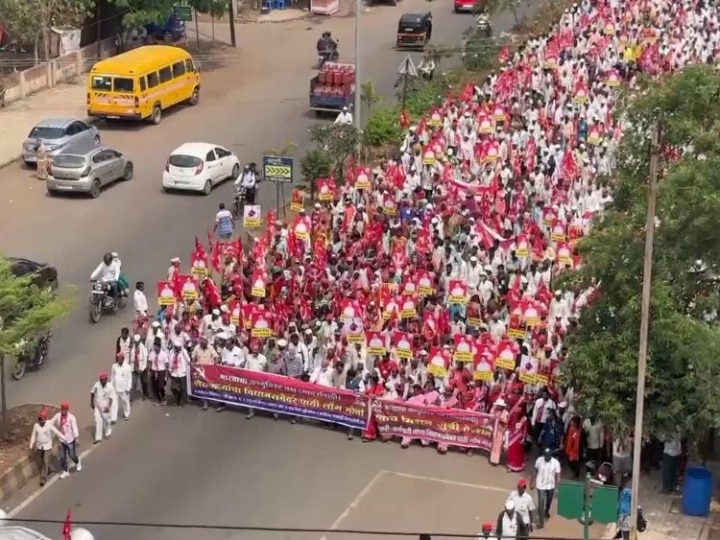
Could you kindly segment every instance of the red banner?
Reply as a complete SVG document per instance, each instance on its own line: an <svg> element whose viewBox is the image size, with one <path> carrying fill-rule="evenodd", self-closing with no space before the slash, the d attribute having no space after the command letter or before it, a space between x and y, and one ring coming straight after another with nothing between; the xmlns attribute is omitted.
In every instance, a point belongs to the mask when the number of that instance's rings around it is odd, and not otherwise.
<svg viewBox="0 0 720 540"><path fill-rule="evenodd" d="M491 450L496 420L494 415L459 409L426 406L398 401L372 400L373 416L377 423L378 432L384 436L396 436L445 443L451 446L475 448Z"/></svg>

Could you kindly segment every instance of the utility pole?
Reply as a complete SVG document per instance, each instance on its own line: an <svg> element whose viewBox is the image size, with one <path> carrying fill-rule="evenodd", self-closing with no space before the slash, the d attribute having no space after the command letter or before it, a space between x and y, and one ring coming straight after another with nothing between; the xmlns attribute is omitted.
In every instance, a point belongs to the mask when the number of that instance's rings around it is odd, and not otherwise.
<svg viewBox="0 0 720 540"><path fill-rule="evenodd" d="M362 130L361 113L362 104L361 95L362 90L361 65L361 42L360 15L363 5L361 0L355 0L355 60L355 85L354 108L354 124L357 130Z"/></svg>
<svg viewBox="0 0 720 540"><path fill-rule="evenodd" d="M631 485L632 495L631 501L630 534L631 540L637 540L637 509L639 502L639 493L640 463L642 443L644 410L645 385L647 365L652 274L655 223L656 217L657 190L660 134L660 120L656 118L652 127L651 136L648 199L644 257L643 280L641 306L641 319L635 418L633 454L632 481Z"/></svg>

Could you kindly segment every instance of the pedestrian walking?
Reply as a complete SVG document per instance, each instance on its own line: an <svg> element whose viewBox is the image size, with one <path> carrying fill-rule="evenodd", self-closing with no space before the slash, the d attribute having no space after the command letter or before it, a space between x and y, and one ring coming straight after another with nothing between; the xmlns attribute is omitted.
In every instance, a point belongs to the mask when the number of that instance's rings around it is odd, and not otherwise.
<svg viewBox="0 0 720 540"><path fill-rule="evenodd" d="M170 387L176 406L181 407L185 404L187 397L187 372L190 362L190 358L181 341L176 341L173 345L173 349L170 359Z"/></svg>
<svg viewBox="0 0 720 540"><path fill-rule="evenodd" d="M112 384L109 383L107 373L103 372L99 374L99 379L93 386L91 390L91 407L94 412L95 425L94 444L100 443L104 438L109 439L112 433L111 410L113 402L117 400L116 394Z"/></svg>
<svg viewBox="0 0 720 540"><path fill-rule="evenodd" d="M133 375L132 368L126 361L124 353L121 352L116 355L116 360L111 369L110 382L115 390L117 398L113 403L111 414L111 423L116 423L120 414L122 414L123 419L127 421L130 417L131 408L130 403L130 392L132 388Z"/></svg>
<svg viewBox="0 0 720 540"><path fill-rule="evenodd" d="M70 407L68 403L62 403L60 412L55 415L51 421L52 425L62 433L64 440L60 441L60 463L62 471L60 478L62 479L67 478L69 474L68 457L75 463L75 469L77 473L83 469L77 453L77 445L79 437L79 431L76 418L73 414L69 412Z"/></svg>
<svg viewBox="0 0 720 540"><path fill-rule="evenodd" d="M530 533L533 529L535 506L532 496L527 490L527 482L523 477L518 481L517 488L510 493L506 502L513 502L516 511L519 515L523 525L517 535L522 538L528 538Z"/></svg>
<svg viewBox="0 0 720 540"><path fill-rule="evenodd" d="M152 346L152 351L149 355L149 365L152 389L158 400L158 404L164 406L166 403L166 378L169 365L169 358L168 354L162 347L162 338L156 337Z"/></svg>
<svg viewBox="0 0 720 540"><path fill-rule="evenodd" d="M550 510L554 496L554 492L558 484L561 471L560 463L552 454L551 448L545 448L543 455L536 460L535 467L530 484L531 489L535 488L537 493L537 529L543 529L545 520L550 518Z"/></svg>
<svg viewBox="0 0 720 540"><path fill-rule="evenodd" d="M148 351L146 346L139 334L134 334L133 341L130 350L130 360L132 364L132 382L130 392L130 400L132 401L138 390L138 385L144 402L149 396L148 381Z"/></svg>
<svg viewBox="0 0 720 540"><path fill-rule="evenodd" d="M47 411L44 409L39 413L37 422L33 426L29 447L38 465L40 473L40 486L44 486L47 480L49 472L49 461L53 445L53 435L58 437L59 441L64 441L63 434L56 428L52 424L47 422Z"/></svg>

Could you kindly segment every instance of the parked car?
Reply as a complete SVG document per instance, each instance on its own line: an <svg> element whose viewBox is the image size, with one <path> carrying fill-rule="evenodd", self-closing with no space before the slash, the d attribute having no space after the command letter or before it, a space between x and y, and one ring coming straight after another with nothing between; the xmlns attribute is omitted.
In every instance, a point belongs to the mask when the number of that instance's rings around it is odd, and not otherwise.
<svg viewBox="0 0 720 540"><path fill-rule="evenodd" d="M23 258L8 257L7 260L10 266L11 272L17 277L24 277L30 275L34 276L31 282L39 287L45 287L54 291L58 286L58 274L57 270L54 266L47 263L38 262Z"/></svg>
<svg viewBox="0 0 720 540"><path fill-rule="evenodd" d="M22 159L26 166L35 166L37 161L35 148L38 140L46 147L49 157L53 158L65 148L71 145L85 144L89 146L100 146L101 140L100 134L95 126L92 126L81 120L70 118L50 118L40 122L31 130L22 146Z"/></svg>
<svg viewBox="0 0 720 540"><path fill-rule="evenodd" d="M118 180L127 181L132 179L134 172L134 166L127 156L120 152L111 148L90 146L83 149L72 146L54 156L46 183L47 192L53 196L63 192L84 193L96 198L100 196L102 188Z"/></svg>
<svg viewBox="0 0 720 540"><path fill-rule="evenodd" d="M167 161L163 175L162 184L163 191L181 190L201 192L205 195L209 195L214 186L226 180L238 178L240 171L239 159L229 150L217 145L206 143L185 143L173 151Z"/></svg>
<svg viewBox="0 0 720 540"><path fill-rule="evenodd" d="M185 38L186 36L186 29L185 22L175 17L170 16L164 25L156 24L156 23L145 25L144 28L149 36L151 36L157 40L161 40L167 43L173 43Z"/></svg>

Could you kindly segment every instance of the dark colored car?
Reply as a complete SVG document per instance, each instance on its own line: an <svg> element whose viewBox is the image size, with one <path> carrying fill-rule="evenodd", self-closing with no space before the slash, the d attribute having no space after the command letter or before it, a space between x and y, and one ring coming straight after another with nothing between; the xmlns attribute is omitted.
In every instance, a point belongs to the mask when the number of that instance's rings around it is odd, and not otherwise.
<svg viewBox="0 0 720 540"><path fill-rule="evenodd" d="M398 24L396 43L396 49L423 49L427 43L431 39L432 31L432 14L428 12L424 14L408 13L401 15Z"/></svg>
<svg viewBox="0 0 720 540"><path fill-rule="evenodd" d="M22 258L9 257L8 259L12 273L17 277L24 277L29 275L33 275L32 282L39 287L44 288L49 288L53 290L57 289L58 285L58 273L56 268L50 264L37 262Z"/></svg>
<svg viewBox="0 0 720 540"><path fill-rule="evenodd" d="M151 36L157 40L161 40L167 43L173 43L185 38L186 36L186 31L185 22L175 17L170 17L164 25L158 24L149 24L144 26L149 36Z"/></svg>

